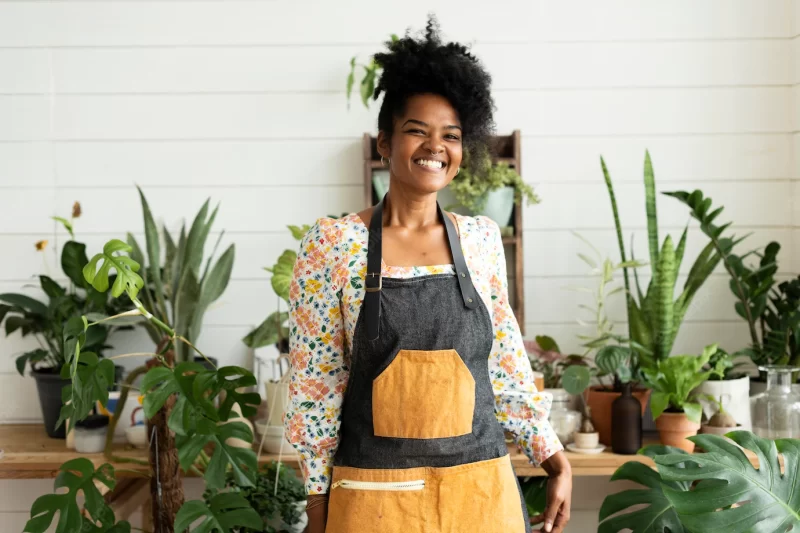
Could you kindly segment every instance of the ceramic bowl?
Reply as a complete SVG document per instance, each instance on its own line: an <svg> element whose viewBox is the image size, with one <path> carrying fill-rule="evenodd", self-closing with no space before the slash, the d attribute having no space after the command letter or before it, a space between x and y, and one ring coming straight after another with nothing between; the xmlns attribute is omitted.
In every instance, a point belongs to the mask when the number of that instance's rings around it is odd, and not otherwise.
<svg viewBox="0 0 800 533"><path fill-rule="evenodd" d="M573 435L574 443L577 448L588 449L594 449L598 447L599 439L599 432L589 433L585 433L575 432Z"/></svg>

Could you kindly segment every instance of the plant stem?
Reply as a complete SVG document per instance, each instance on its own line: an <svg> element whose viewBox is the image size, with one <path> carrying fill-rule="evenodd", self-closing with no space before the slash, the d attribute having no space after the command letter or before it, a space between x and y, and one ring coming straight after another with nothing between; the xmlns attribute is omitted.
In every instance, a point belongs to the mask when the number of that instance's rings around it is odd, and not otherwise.
<svg viewBox="0 0 800 533"><path fill-rule="evenodd" d="M158 357L159 354L147 352L135 352L133 353L121 354L109 357L108 358L109 360L113 360L130 357L144 357L142 356L151 357Z"/></svg>
<svg viewBox="0 0 800 533"><path fill-rule="evenodd" d="M180 335L177 335L174 337L183 342L193 349L199 354L217 371L217 367L210 361L208 357L184 337Z"/></svg>
<svg viewBox="0 0 800 533"><path fill-rule="evenodd" d="M117 318L132 316L140 316L144 314L141 309L136 309L130 310L116 315L104 318L95 322L89 323L88 326L91 326L116 319Z"/></svg>
<svg viewBox="0 0 800 533"><path fill-rule="evenodd" d="M112 459L112 445L115 429L121 415L129 393L130 387L137 378L147 372L146 366L139 366L130 373L123 383L113 416L109 422L106 436L106 440L104 453L107 458ZM113 458L118 462L130 462L128 461L121 461L117 458ZM146 461L138 464L150 464ZM132 462L137 462L140 460L133 460Z"/></svg>

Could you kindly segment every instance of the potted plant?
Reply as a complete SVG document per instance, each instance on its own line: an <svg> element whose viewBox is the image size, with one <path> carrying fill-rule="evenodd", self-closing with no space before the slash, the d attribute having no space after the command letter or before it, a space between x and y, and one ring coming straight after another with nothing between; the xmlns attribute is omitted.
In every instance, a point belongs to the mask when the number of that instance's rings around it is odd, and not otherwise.
<svg viewBox="0 0 800 533"><path fill-rule="evenodd" d="M515 204L527 200L528 205L536 205L541 202L531 186L524 181L517 171L513 169L505 162L494 163L488 153L484 153L473 155L465 151L461 170L442 193L440 199L447 209L456 210L460 208L467 213L475 216L483 215L495 221L501 228L509 226ZM454 198L456 205L449 205L448 191ZM470 160L473 157L479 158L476 165L471 165Z"/></svg>
<svg viewBox="0 0 800 533"><path fill-rule="evenodd" d="M588 367L579 365L574 365L567 368L564 372L563 381L564 387L569 393L577 396L580 400L581 422L579 427L574 434L574 445L568 445L568 448L579 453L597 453L604 448L598 446L599 442L599 434L593 423L591 407L585 402L584 393L588 387L591 380L591 372Z"/></svg>
<svg viewBox="0 0 800 533"><path fill-rule="evenodd" d="M85 315L97 318L116 314L121 308L120 300L109 299L107 295L92 288L83 278L82 269L87 263L85 244L75 241L74 222L81 214L81 205L75 201L70 219L52 217L63 225L71 237L64 245L61 256L61 268L69 283L65 287L47 275L39 275L39 286L48 300L44 302L23 294L11 293L0 294L0 323L5 317L5 332L7 336L19 331L22 337L32 336L40 346L16 357L16 367L19 373L24 376L26 367L35 379L46 432L52 438L65 438L65 429L55 427L61 408L61 393L67 382L58 375L67 358L66 350L70 348L65 344L63 335L65 326L70 319ZM108 347L109 338L117 331L132 328L129 324L119 324L113 325L99 325L86 340L83 350L92 351L102 358ZM36 245L37 250L44 252L48 241L38 241ZM121 380L123 367L115 364L115 375Z"/></svg>
<svg viewBox="0 0 800 533"><path fill-rule="evenodd" d="M719 359L716 367L704 371L704 367L708 364L717 349L717 345L713 344L705 347L701 355L674 355L666 359L657 361L655 368L644 368L644 374L653 390L651 401L651 411L660 435L661 444L673 446L692 452L695 444L686 438L697 433L700 428L702 407L697 401L696 388L711 376L723 374L723 361Z"/></svg>
<svg viewBox="0 0 800 533"><path fill-rule="evenodd" d="M746 321L751 344L736 354L748 355L756 366L776 364L796 366L800 365L800 276L794 279L778 282L775 278L778 268L777 257L781 247L778 242L772 241L759 254L755 251L739 256L733 252L735 246L747 238L726 234L731 222L718 226L713 223L722 211L723 207L712 209L712 200L697 189L690 193L686 191L664 192L690 208L691 216L699 221L701 230L708 236L717 256L721 257L723 264L731 279L730 288L736 299L735 311ZM751 383L750 394L763 392L767 378L762 372L755 383ZM759 259L755 265L745 264L747 257L757 253Z"/></svg>
<svg viewBox="0 0 800 533"><path fill-rule="evenodd" d="M749 399L750 381L750 376L741 370L745 363L741 361L736 361L734 356L719 347L704 368L704 372L716 368L722 368L722 374L711 374L707 381L703 382L695 391L703 407L704 415L711 417L718 409L715 398L725 402L728 411L733 418L739 422L741 430L752 430L751 417L751 408Z"/></svg>
<svg viewBox="0 0 800 533"><path fill-rule="evenodd" d="M600 443L610 447L612 443L612 406L615 400L622 396L626 384L631 386L633 396L641 403L641 410L643 416L651 390L643 386L638 363L638 351L647 351L647 348L638 345L633 341L615 333L615 324L607 312L610 298L624 292L625 288L619 285L615 275L626 268L638 268L644 264L637 261L631 260L614 263L609 257L603 257L599 250L580 234L572 232L591 249L594 257L583 253L578 254L579 258L590 267L590 274L598 279L596 287L567 287L573 290L593 295L590 303L581 305L581 309L588 312L588 316L579 318L578 323L584 326L594 324L594 335L578 335L585 349L582 357L588 359L594 351L594 375L597 383L588 389L586 401L593 415L594 426L598 430Z"/></svg>
<svg viewBox="0 0 800 533"><path fill-rule="evenodd" d="M688 438L706 453L689 454L681 449L659 445L646 446L639 453L654 460L657 469L638 461L626 462L612 476L611 481L624 480L639 484L642 488L630 489L606 496L600 509L598 533L618 533L623 531L680 533L722 531L739 532L782 532L799 526L800 521L794 496L800 492L800 476L782 474L779 453L787 465L795 465L800 458L800 441L791 439L767 440L746 431L732 431L725 438L717 435L698 435ZM759 459L757 469L742 449Z"/></svg>
<svg viewBox="0 0 800 533"><path fill-rule="evenodd" d="M724 435L733 430L742 430L741 424L724 408L722 397L718 398L708 394L705 399L712 404L714 409L711 415L707 416L704 410L700 433L707 434Z"/></svg>
<svg viewBox="0 0 800 533"><path fill-rule="evenodd" d="M640 366L653 369L659 361L664 360L671 355L674 342L686 313L694 297L722 259L714 253L714 243L709 243L696 258L678 298L674 299L674 292L686 248L688 224L684 229L676 247L670 234L659 245L659 237L655 189L655 178L650 154L646 151L644 166L645 209L647 217L648 243L651 274L651 280L644 291L640 285L638 276L635 270L635 294L632 290L627 265L623 269L628 321L628 337L634 344ZM634 258L632 245L630 255L626 253L613 185L605 162L601 156L601 165L612 208L621 260L624 264L629 256Z"/></svg>
<svg viewBox="0 0 800 533"><path fill-rule="evenodd" d="M263 520L263 528L244 527L238 530L239 533L253 533L260 532L275 533L280 532L301 533L306 525L307 519L305 515L306 494L303 483L290 468L272 460L258 469L255 486L240 486L231 472L227 472L225 489L206 489L203 496L207 506L219 494L234 492L242 496Z"/></svg>

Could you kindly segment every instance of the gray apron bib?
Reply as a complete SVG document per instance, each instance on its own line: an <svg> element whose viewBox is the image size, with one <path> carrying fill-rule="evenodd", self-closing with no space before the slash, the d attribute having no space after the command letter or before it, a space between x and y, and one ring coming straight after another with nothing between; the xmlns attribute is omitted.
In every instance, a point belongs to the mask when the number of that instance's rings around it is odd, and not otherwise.
<svg viewBox="0 0 800 533"><path fill-rule="evenodd" d="M494 336L491 318L471 279L455 227L437 203L438 214L445 226L456 272L403 279L381 277L383 200L374 209L369 230L366 291L353 337L349 364L350 374L343 402L338 448L335 455L326 533L398 532L409 533L530 533L526 507L510 460L502 429L495 416L495 400L488 370L488 360Z"/></svg>

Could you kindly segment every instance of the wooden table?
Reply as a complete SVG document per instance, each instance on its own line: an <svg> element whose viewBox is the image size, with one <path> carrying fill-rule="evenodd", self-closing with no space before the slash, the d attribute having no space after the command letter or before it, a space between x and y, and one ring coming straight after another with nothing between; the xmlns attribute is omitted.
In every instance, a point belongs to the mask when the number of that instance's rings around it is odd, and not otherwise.
<svg viewBox="0 0 800 533"><path fill-rule="evenodd" d="M15 425L0 425L0 449L4 450L4 455L0 460L0 479L43 479L55 477L61 464L77 457L84 457L90 460L97 466L108 462L103 454L81 454L66 448L64 439L52 439L47 436L42 425ZM653 465L649 458L638 455L615 455L608 450L596 455L578 454L569 451L565 452L572 466L574 476L609 476L624 463L630 461L638 461ZM546 475L543 470L532 466L526 456L513 445L508 445L514 468L518 476L535 476ZM130 463L111 463L118 471L117 478L140 477L149 473L148 467ZM114 454L119 456L146 459L146 450L120 444L115 446ZM282 462L299 473L299 461L296 453L282 456ZM262 454L259 461L262 464L278 460L278 455ZM648 443L652 441L652 437L648 437Z"/></svg>

